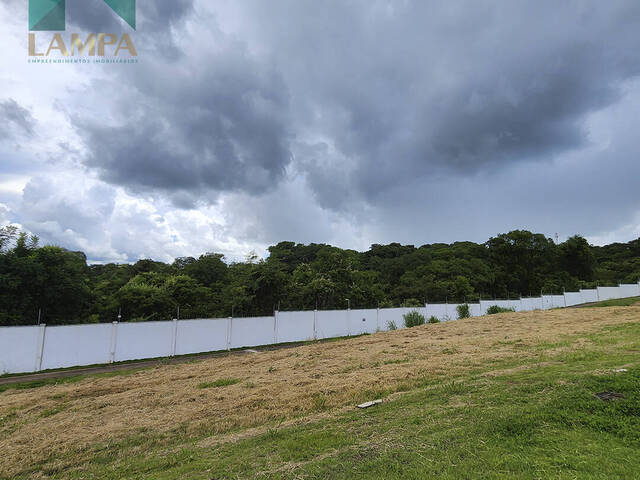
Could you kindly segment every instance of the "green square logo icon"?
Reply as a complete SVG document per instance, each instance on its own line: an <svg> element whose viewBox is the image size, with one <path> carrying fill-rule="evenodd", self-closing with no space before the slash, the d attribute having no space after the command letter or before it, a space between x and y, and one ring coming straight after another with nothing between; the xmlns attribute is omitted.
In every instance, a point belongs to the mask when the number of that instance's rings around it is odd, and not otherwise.
<svg viewBox="0 0 640 480"><path fill-rule="evenodd" d="M29 0L29 31L65 31L65 20L66 4L65 0ZM135 30L136 28L136 0L103 0L107 5L121 18Z"/></svg>
<svg viewBox="0 0 640 480"><path fill-rule="evenodd" d="M29 31L61 31L65 30L65 0L29 0Z"/></svg>

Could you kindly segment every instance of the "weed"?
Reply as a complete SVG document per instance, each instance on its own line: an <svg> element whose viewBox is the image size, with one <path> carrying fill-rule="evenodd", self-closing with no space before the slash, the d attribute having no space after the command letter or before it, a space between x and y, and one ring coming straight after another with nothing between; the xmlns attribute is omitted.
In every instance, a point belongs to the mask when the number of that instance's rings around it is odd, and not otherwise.
<svg viewBox="0 0 640 480"><path fill-rule="evenodd" d="M217 380L209 382L203 382L198 384L198 388L202 389L207 388L214 388L232 385L239 383L241 380L237 378L222 378Z"/></svg>
<svg viewBox="0 0 640 480"><path fill-rule="evenodd" d="M425 324L425 317L417 311L413 310L403 315L404 323L406 328L408 328Z"/></svg>
<svg viewBox="0 0 640 480"><path fill-rule="evenodd" d="M515 312L515 308L507 308L501 307L497 305L491 305L487 310L487 314L489 315L503 313L511 312Z"/></svg>
<svg viewBox="0 0 640 480"><path fill-rule="evenodd" d="M458 315L458 319L468 318L471 316L470 309L469 305L466 303L464 304L458 305L456 308Z"/></svg>

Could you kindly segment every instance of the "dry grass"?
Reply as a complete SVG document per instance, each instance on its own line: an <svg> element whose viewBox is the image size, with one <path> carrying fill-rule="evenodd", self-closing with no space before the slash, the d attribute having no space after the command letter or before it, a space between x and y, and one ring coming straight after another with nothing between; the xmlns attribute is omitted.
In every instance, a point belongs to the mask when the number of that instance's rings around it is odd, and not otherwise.
<svg viewBox="0 0 640 480"><path fill-rule="evenodd" d="M242 435L238 430L258 427L268 421L298 418L302 415L352 404L380 391L402 390L421 378L445 378L448 374L468 371L478 364L517 357L536 356L535 345L545 342L555 342L563 336L590 333L609 325L640 321L640 306L594 309L571 309L542 312L510 313L423 326L329 343L321 343L284 350L211 359L144 370L126 376L86 378L77 383L45 386L28 390L9 390L0 394L0 476L16 474L23 466L54 457L62 458L81 449L143 432L147 434L166 433L181 427L184 434L200 438L205 432L212 437L227 432ZM241 379L238 383L212 388L197 388L202 384L224 378Z"/></svg>

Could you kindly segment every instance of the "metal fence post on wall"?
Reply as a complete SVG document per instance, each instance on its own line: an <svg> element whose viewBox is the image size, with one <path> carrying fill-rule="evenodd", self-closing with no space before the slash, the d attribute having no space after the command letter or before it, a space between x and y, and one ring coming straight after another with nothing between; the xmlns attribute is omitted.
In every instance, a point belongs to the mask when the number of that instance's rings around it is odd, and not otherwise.
<svg viewBox="0 0 640 480"><path fill-rule="evenodd" d="M112 324L111 333L110 346L109 359L109 363L114 363L115 361L115 357L117 341L117 332L118 322L113 320Z"/></svg>
<svg viewBox="0 0 640 480"><path fill-rule="evenodd" d="M46 331L46 324L40 324L39 326L37 350L35 367L35 371L40 371L42 366L44 348Z"/></svg>
<svg viewBox="0 0 640 480"><path fill-rule="evenodd" d="M176 352L177 340L177 331L178 321L176 317L171 321L173 321L172 338L171 351L170 356L175 356Z"/></svg>
<svg viewBox="0 0 640 480"><path fill-rule="evenodd" d="M278 315L279 311L277 309L274 313L274 339L273 343L276 344L278 343L278 331L277 333L278 327L278 321L277 323Z"/></svg>
<svg viewBox="0 0 640 480"><path fill-rule="evenodd" d="M232 317L228 317L227 327L226 338L227 351L230 351L231 340L232 326Z"/></svg>
<svg viewBox="0 0 640 480"><path fill-rule="evenodd" d="M313 339L316 340L317 340L317 307L314 311L313 324Z"/></svg>
<svg viewBox="0 0 640 480"><path fill-rule="evenodd" d="M523 301L522 294L520 294L520 307L521 311L524 311L524 305Z"/></svg>

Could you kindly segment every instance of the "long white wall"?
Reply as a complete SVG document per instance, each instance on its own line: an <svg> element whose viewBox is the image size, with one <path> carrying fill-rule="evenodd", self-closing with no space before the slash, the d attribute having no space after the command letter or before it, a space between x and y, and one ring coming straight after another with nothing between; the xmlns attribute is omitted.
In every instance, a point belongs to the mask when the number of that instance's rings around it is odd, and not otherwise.
<svg viewBox="0 0 640 480"><path fill-rule="evenodd" d="M403 315L415 309L428 319L433 316L442 321L458 320L458 304L428 304L423 307L290 312L276 312L274 316L265 317L176 320L157 322L70 325L66 326L46 326L0 327L0 374L29 372L66 367L109 363L130 360L171 356L256 346L363 334L387 330L393 325L397 328L403 328ZM496 305L518 311L543 310L619 298L640 296L640 283L637 283L554 295L514 300L482 300L476 304L469 304L471 316L483 316L491 305Z"/></svg>

